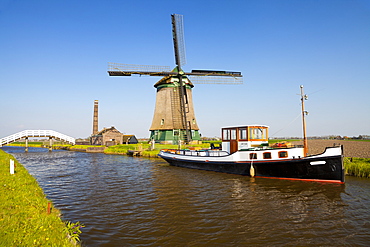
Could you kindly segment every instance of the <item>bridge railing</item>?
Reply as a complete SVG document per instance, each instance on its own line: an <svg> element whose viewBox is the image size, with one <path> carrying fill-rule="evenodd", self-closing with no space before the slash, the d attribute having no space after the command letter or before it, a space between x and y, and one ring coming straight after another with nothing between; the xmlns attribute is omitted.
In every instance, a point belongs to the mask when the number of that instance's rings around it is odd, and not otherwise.
<svg viewBox="0 0 370 247"><path fill-rule="evenodd" d="M65 141L74 145L75 143L75 138L71 137L55 131L53 130L25 130L14 134L0 139L0 146L2 146L18 140L27 137L52 137L52 138Z"/></svg>

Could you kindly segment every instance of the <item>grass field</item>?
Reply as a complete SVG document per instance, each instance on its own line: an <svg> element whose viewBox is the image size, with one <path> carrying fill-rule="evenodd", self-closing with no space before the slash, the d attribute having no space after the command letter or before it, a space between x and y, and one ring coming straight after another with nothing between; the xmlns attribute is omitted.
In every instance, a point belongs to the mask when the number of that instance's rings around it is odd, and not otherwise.
<svg viewBox="0 0 370 247"><path fill-rule="evenodd" d="M53 207L52 202L48 200L36 181L18 161L16 161L13 156L0 150L0 220L0 246L76 246L77 242L75 240L77 236L72 236L69 234L70 230L67 225L61 220L59 210ZM15 174L10 174L9 169L10 159L15 160ZM51 207L50 214L48 211L48 205L50 203Z"/></svg>

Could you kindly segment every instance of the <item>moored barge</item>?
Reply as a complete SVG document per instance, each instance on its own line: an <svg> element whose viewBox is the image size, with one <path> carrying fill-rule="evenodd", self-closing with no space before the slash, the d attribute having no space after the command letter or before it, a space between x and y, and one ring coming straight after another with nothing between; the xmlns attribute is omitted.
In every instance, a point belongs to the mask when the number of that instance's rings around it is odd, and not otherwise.
<svg viewBox="0 0 370 247"><path fill-rule="evenodd" d="M272 147L268 145L268 126L262 125L245 125L247 126L226 127L222 129L222 147L219 151L215 149L197 150L161 150L159 156L165 160L171 165L175 166L205 170L258 177L301 180L340 183L344 183L343 150L342 146L327 147L323 153L315 155L306 156L304 146L279 145Z"/></svg>

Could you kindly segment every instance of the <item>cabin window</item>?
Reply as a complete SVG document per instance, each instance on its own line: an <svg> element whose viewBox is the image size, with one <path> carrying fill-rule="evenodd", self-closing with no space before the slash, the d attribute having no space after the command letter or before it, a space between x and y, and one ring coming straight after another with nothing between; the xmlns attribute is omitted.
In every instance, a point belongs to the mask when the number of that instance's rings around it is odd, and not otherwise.
<svg viewBox="0 0 370 247"><path fill-rule="evenodd" d="M236 140L237 139L236 136L236 132L237 134L236 129L231 129L231 140Z"/></svg>
<svg viewBox="0 0 370 247"><path fill-rule="evenodd" d="M257 153L250 153L249 157L250 155L250 159L257 159Z"/></svg>
<svg viewBox="0 0 370 247"><path fill-rule="evenodd" d="M247 140L247 129L245 128L243 128L239 130L240 139L245 140Z"/></svg>
<svg viewBox="0 0 370 247"><path fill-rule="evenodd" d="M223 129L223 140L230 140L230 130L228 129Z"/></svg>
<svg viewBox="0 0 370 247"><path fill-rule="evenodd" d="M286 151L280 151L278 154L279 158L284 158L288 157L288 152Z"/></svg>
<svg viewBox="0 0 370 247"><path fill-rule="evenodd" d="M256 139L260 140L267 139L267 129L265 128L251 127L249 130L249 138L252 139Z"/></svg>
<svg viewBox="0 0 370 247"><path fill-rule="evenodd" d="M271 153L270 152L266 152L264 153L263 154L263 158L266 159L271 159Z"/></svg>

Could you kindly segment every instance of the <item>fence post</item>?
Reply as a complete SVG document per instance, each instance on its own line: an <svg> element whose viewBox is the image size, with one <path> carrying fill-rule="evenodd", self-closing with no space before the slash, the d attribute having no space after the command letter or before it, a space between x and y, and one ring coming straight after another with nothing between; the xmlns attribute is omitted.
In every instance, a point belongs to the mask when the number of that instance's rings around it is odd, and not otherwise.
<svg viewBox="0 0 370 247"><path fill-rule="evenodd" d="M50 214L51 212L51 204L52 203L48 202L47 207L47 214Z"/></svg>
<svg viewBox="0 0 370 247"><path fill-rule="evenodd" d="M14 174L14 160L10 159L10 174Z"/></svg>
<svg viewBox="0 0 370 247"><path fill-rule="evenodd" d="M26 137L25 140L25 152L28 152L28 137Z"/></svg>

